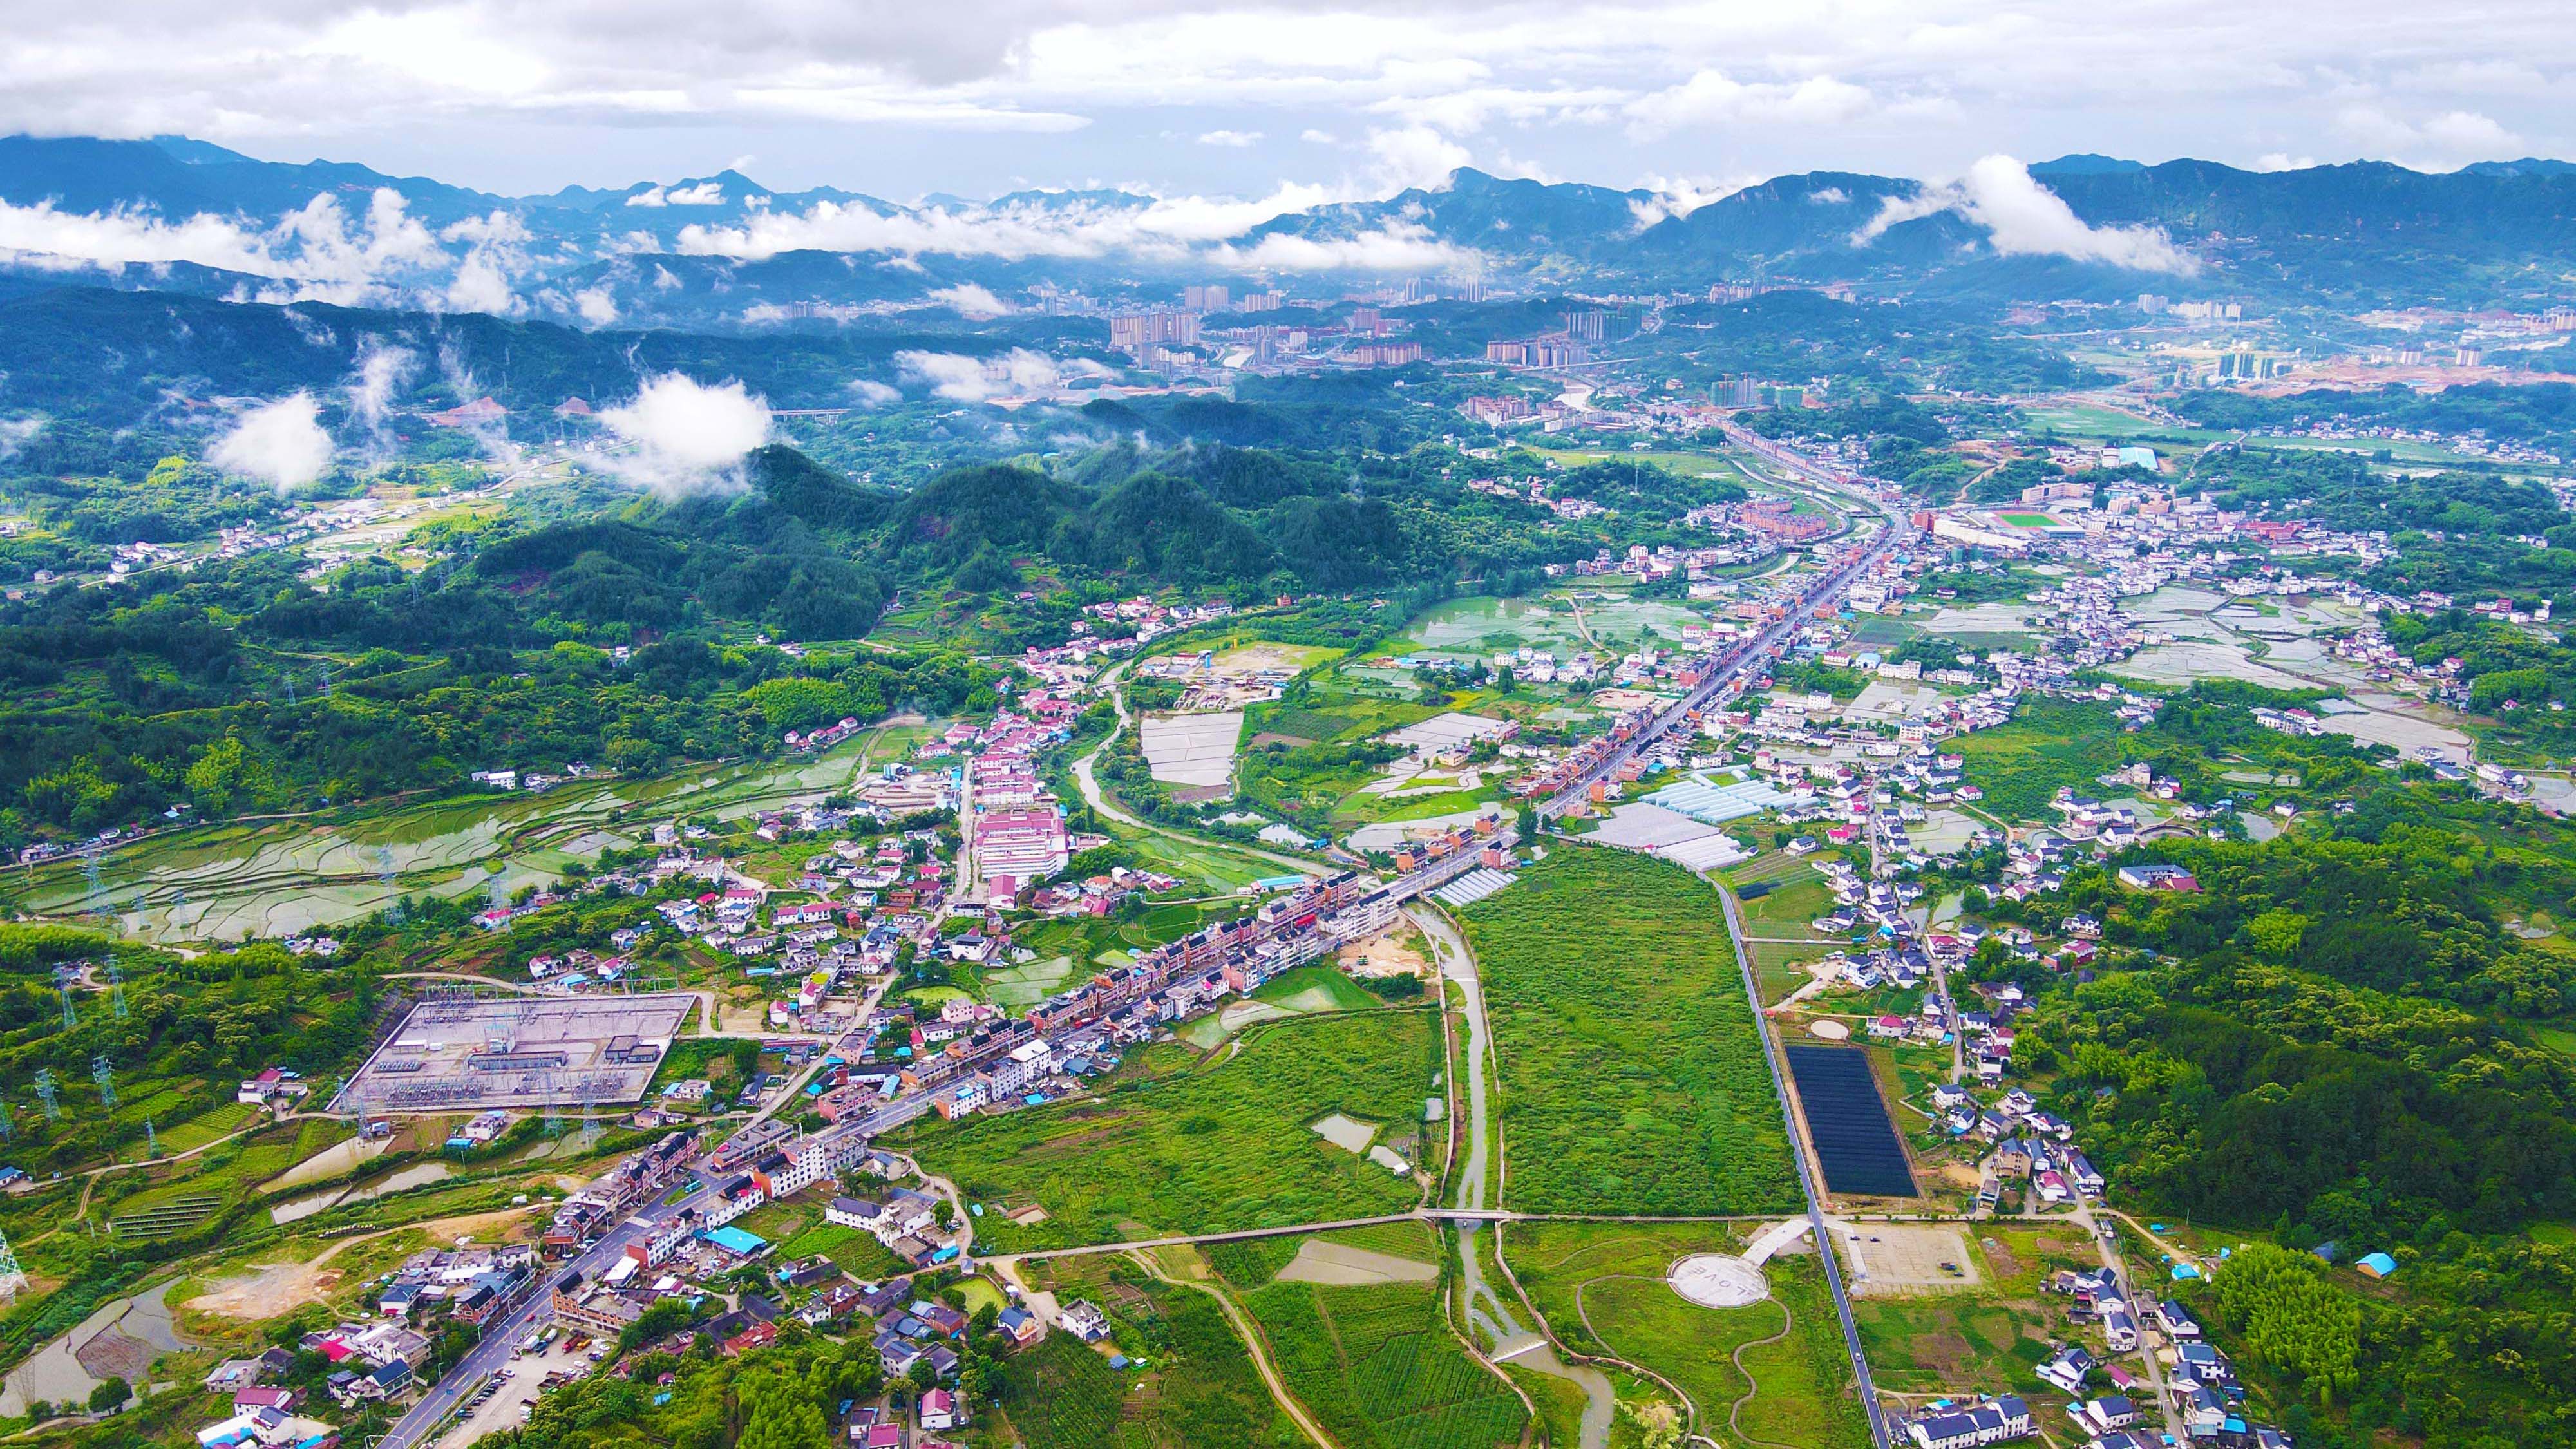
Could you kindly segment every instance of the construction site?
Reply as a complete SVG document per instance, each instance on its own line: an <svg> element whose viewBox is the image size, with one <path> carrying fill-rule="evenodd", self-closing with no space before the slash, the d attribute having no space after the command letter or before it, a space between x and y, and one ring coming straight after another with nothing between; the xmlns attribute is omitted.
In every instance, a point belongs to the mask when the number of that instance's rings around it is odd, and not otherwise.
<svg viewBox="0 0 2576 1449"><path fill-rule="evenodd" d="M419 1002L343 1088L333 1108L366 1115L561 1106L620 1105L640 1101L664 1054L696 1003L692 995L670 994L581 999L441 996Z"/></svg>

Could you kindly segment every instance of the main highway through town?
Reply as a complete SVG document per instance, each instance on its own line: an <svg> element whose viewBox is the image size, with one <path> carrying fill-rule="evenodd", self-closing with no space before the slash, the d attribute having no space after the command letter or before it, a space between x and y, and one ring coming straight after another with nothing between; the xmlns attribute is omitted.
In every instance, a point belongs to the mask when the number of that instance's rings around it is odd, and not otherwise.
<svg viewBox="0 0 2576 1449"><path fill-rule="evenodd" d="M569 1274L578 1273L586 1280L614 1265L630 1246L647 1242L669 1224L692 1212L701 1214L733 1173L699 1172L697 1185L680 1198L647 1206L621 1220L569 1261L539 1265L538 1285L514 1310L485 1326L481 1339L378 1442L378 1449L412 1449L437 1429L477 1386L510 1361L514 1347L551 1314L551 1287ZM864 1116L848 1119L830 1129L827 1136L868 1138L919 1116L928 1104L925 1094L894 1100ZM754 1122L800 1097L792 1081Z"/></svg>
<svg viewBox="0 0 2576 1449"><path fill-rule="evenodd" d="M1803 625L1842 599L1854 582L1912 540L1902 512L1842 478L1762 438L1730 428L1730 437L1774 465L1883 515L1884 525L1864 547L1828 572L1781 622L1719 658L1710 674L1683 699L1663 710L1628 740L1537 807L1551 819L1586 798L1589 787L1682 727L1732 685L1769 666ZM686 1214L702 1212L722 1186L726 1174L700 1173L697 1185L677 1199L646 1206L618 1222L567 1262L541 1266L538 1284L518 1306L486 1328L482 1338L377 1443L376 1449L416 1449L480 1384L510 1361L515 1346L551 1312L551 1285L572 1273L588 1278L611 1267L633 1245L644 1243ZM830 1128L829 1136L868 1138L917 1117L927 1107L926 1095L913 1094ZM1824 1254L1861 1390L1880 1449L1889 1443L1831 1252ZM1443 860L1391 883L1377 893L1391 905L1413 898L1457 873L1464 861ZM796 1097L793 1082L762 1117ZM1810 1214L1822 1217L1810 1182Z"/></svg>
<svg viewBox="0 0 2576 1449"><path fill-rule="evenodd" d="M1770 666L1800 629L1820 614L1839 608L1852 585L1917 537L1904 514L1892 505L1782 447L1730 425L1730 438L1783 470L1879 513L1885 522L1872 541L1827 573L1780 623L1718 658L1708 676L1680 701L1663 710L1633 736L1537 807L1551 819L1587 800L1592 783L1614 778L1616 769L1679 729L1694 725L1693 717L1735 684ZM1721 889L1721 903L1764 1045L1780 1108L1797 1154L1809 1221L1836 1308L1857 1390L1877 1449L1891 1449L1891 1430L1880 1407L1867 1357L1859 1338L1837 1253L1830 1240L1816 1168L1801 1146L1805 1139L1791 1116L1793 1108L1770 1037L1770 1024L1758 1011L1760 999L1734 897Z"/></svg>
<svg viewBox="0 0 2576 1449"><path fill-rule="evenodd" d="M1901 510L1785 449L1731 426L1729 435L1770 462L1882 516L1883 524L1871 541L1820 579L1782 620L1760 634L1718 656L1706 677L1680 700L1664 708L1641 729L1535 807L1541 815L1553 819L1586 800L1591 785L1614 778L1616 770L1677 730L1693 724L1693 718L1739 682L1771 666L1798 631L1823 611L1838 607L1853 584L1916 537Z"/></svg>

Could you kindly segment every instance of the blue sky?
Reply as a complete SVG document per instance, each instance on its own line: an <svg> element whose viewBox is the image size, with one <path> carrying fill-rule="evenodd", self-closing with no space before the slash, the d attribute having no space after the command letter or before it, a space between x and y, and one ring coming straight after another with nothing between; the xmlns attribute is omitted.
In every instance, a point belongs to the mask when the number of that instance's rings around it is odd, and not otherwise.
<svg viewBox="0 0 2576 1449"><path fill-rule="evenodd" d="M2157 160L2185 154L2264 168L2376 156L2422 167L2576 150L2565 94L2576 50L2564 3L2216 3L2212 0L1862 3L1265 6L1168 0L727 0L488 0L363 7L331 0L240 0L220 6L102 0L18 16L0 67L0 128L62 134L190 133L280 160L326 156L511 192L699 175L732 164L781 189L829 183L905 201L935 191L978 198L1021 187L1124 186L1170 195L1298 201L1383 193L1469 163L1492 171L1709 195L1779 172L1836 167L1947 179L1997 151L2031 160L2082 149Z"/></svg>

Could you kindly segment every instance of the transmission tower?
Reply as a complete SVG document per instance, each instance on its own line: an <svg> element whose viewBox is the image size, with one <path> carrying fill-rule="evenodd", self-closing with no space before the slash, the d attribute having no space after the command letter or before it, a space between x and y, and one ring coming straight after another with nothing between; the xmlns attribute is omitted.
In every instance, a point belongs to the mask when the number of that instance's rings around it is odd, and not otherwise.
<svg viewBox="0 0 2576 1449"><path fill-rule="evenodd" d="M14 1114L5 1102L0 1102L0 1143L14 1142L15 1134Z"/></svg>
<svg viewBox="0 0 2576 1449"><path fill-rule="evenodd" d="M157 1130L155 1124L151 1119L147 1118L147 1160L157 1160L161 1155L157 1139Z"/></svg>
<svg viewBox="0 0 2576 1449"><path fill-rule="evenodd" d="M57 1087L50 1068L39 1069L34 1082L48 1121L60 1120L60 1112L57 1102Z"/></svg>
<svg viewBox="0 0 2576 1449"><path fill-rule="evenodd" d="M380 882L386 893L385 919L389 924L398 925L404 921L404 911L398 888L393 854L389 846L379 846L375 853Z"/></svg>
<svg viewBox="0 0 2576 1449"><path fill-rule="evenodd" d="M540 1072L540 1089L544 1098L545 1114L543 1132L549 1139L559 1137L563 1129L558 1092L558 1081L555 1071L550 1067Z"/></svg>
<svg viewBox="0 0 2576 1449"><path fill-rule="evenodd" d="M84 909L86 914L94 916L102 914L102 899L103 893L100 869L100 851L94 847L84 853L84 873L86 878L87 898Z"/></svg>
<svg viewBox="0 0 2576 1449"><path fill-rule="evenodd" d="M101 1092L103 1104L107 1109L113 1109L117 1103L112 1078L112 1067L105 1055L101 1054L93 1057L91 1073Z"/></svg>
<svg viewBox="0 0 2576 1449"><path fill-rule="evenodd" d="M111 963L109 970L113 1016L119 1021L129 1019L129 1010L126 998L121 967Z"/></svg>
<svg viewBox="0 0 2576 1449"><path fill-rule="evenodd" d="M4 1234L0 1234L0 1296L14 1298L15 1294L28 1286L29 1280L18 1261Z"/></svg>
<svg viewBox="0 0 2576 1449"><path fill-rule="evenodd" d="M74 1002L67 983L60 983L57 988L61 998L63 1029L67 1032L76 1027L78 1019Z"/></svg>
<svg viewBox="0 0 2576 1449"><path fill-rule="evenodd" d="M317 676L319 683L320 696L326 700L330 697L332 689L330 673L327 665L317 666Z"/></svg>
<svg viewBox="0 0 2576 1449"><path fill-rule="evenodd" d="M579 1092L582 1120L579 1137L581 1149L586 1153L596 1148L600 1133L599 1124L594 1108L597 1091L596 1075L586 1074L582 1080Z"/></svg>

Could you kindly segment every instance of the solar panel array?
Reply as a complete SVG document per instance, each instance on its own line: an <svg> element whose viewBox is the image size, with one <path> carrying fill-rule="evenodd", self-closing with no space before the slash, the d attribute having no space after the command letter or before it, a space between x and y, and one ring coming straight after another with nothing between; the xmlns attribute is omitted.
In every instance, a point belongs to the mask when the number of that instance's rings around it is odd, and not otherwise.
<svg viewBox="0 0 2576 1449"><path fill-rule="evenodd" d="M1895 1130L1869 1062L1865 1048L1790 1045L1785 1050L1804 1118L1830 1193L1868 1196L1917 1197L1905 1146Z"/></svg>

